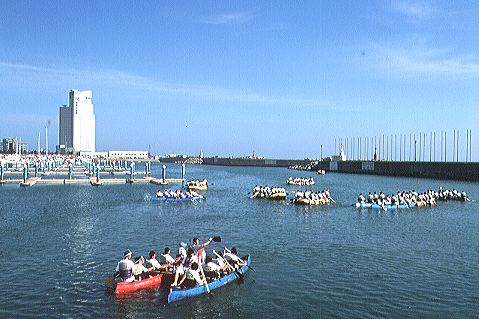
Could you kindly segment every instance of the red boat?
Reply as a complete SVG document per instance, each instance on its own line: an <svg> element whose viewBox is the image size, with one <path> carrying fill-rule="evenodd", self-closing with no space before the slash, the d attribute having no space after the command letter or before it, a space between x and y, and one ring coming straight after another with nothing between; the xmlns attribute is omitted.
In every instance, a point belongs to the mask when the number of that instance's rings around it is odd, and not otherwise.
<svg viewBox="0 0 479 319"><path fill-rule="evenodd" d="M164 274L158 274L151 278L144 279L140 281L135 281L130 283L120 282L117 283L115 291L115 294L120 294L132 292L140 289L147 288L152 288L161 286L162 278Z"/></svg>

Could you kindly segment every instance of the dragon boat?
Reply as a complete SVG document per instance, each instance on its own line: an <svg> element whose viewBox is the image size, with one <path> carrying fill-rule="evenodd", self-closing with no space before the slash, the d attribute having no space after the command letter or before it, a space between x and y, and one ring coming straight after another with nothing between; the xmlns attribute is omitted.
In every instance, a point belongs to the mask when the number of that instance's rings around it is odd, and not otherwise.
<svg viewBox="0 0 479 319"><path fill-rule="evenodd" d="M248 255L244 257L243 256L242 260L247 260L247 264L241 267L237 270L215 280L208 283L208 287L205 285L197 285L191 288L173 287L170 291L168 295L168 302L170 303L178 301L184 299L196 296L208 294L208 288L210 291L236 280L246 272L249 267L250 261L250 256Z"/></svg>
<svg viewBox="0 0 479 319"><path fill-rule="evenodd" d="M198 200L204 198L203 196L198 196L194 197L177 198L171 197L155 197L151 198L151 201L161 201L172 202L191 201Z"/></svg>

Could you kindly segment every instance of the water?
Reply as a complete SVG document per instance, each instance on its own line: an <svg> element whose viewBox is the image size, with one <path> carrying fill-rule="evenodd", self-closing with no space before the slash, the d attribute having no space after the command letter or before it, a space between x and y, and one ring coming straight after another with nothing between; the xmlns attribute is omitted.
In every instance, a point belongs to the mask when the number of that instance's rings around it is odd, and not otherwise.
<svg viewBox="0 0 479 319"><path fill-rule="evenodd" d="M360 192L383 191L388 194L403 190L452 189L465 190L473 199L478 197L479 189L476 183L329 173L322 175L279 168L186 166L187 179L208 179L210 187L203 194L208 198L200 202L154 203L148 201L160 187L152 184L126 184L95 187L88 185L37 185L23 189L17 185L0 186L0 248L2 252L2 284L0 288L0 317L10 317L173 318L195 317L238 318L316 317L355 318L399 317L404 318L479 317L479 208L477 202L440 202L437 207L381 212L350 207ZM198 236L202 242L211 236L222 236L222 243L210 243L208 250L236 246L240 253L251 253L253 271L248 271L243 284L234 283L214 291L213 298L201 297L174 304L166 304L166 293L159 291L143 291L126 298L118 298L105 291L104 281L110 277L125 248L131 249L134 256L147 254L152 249L159 253L168 245L175 252L179 243ZM284 186L288 176L313 176L316 182L314 190L329 189L337 203L329 206L294 206L287 203L249 198L247 193L256 185L283 185L290 193L299 186ZM167 163L167 177L180 177L181 166ZM161 178L161 164L152 164L153 175ZM178 189L180 184L170 184L167 189Z"/></svg>

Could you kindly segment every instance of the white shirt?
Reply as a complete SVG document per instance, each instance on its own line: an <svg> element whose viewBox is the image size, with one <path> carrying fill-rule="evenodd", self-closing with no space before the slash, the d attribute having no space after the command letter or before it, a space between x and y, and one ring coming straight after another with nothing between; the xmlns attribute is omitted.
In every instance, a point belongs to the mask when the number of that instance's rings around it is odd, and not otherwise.
<svg viewBox="0 0 479 319"><path fill-rule="evenodd" d="M144 266L142 265L144 264L137 264L133 269L132 273L135 275L139 275L143 273L143 272L147 272L149 270Z"/></svg>
<svg viewBox="0 0 479 319"><path fill-rule="evenodd" d="M186 274L186 278L191 279L196 281L196 283L200 283L201 282L201 278L200 277L199 272L194 270L188 269L187 273Z"/></svg>
<svg viewBox="0 0 479 319"><path fill-rule="evenodd" d="M210 272L219 271L221 270L221 267L219 265L212 262L207 263L204 267L204 271Z"/></svg>
<svg viewBox="0 0 479 319"><path fill-rule="evenodd" d="M226 253L224 256L227 260L231 260L237 262L243 262L239 257L234 254L230 253Z"/></svg>
<svg viewBox="0 0 479 319"><path fill-rule="evenodd" d="M160 264L156 258L152 258L148 260L149 263L157 269L159 269L161 265Z"/></svg>
<svg viewBox="0 0 479 319"><path fill-rule="evenodd" d="M116 267L116 271L120 271L120 267L119 269L120 263L124 262L126 265L128 270L129 269L133 269L135 266L134 262L130 259L124 259L120 261L119 261Z"/></svg>
<svg viewBox="0 0 479 319"><path fill-rule="evenodd" d="M127 268L122 270L131 269L133 272L134 267L137 267L131 259L124 259L120 261L119 261L116 267L116 271L120 272L120 264L124 264L125 267ZM131 277L127 278L124 282L131 282L135 280L135 278L132 273Z"/></svg>
<svg viewBox="0 0 479 319"><path fill-rule="evenodd" d="M175 261L170 254L162 254L160 257L160 263L164 265L170 263L168 264L173 264Z"/></svg>

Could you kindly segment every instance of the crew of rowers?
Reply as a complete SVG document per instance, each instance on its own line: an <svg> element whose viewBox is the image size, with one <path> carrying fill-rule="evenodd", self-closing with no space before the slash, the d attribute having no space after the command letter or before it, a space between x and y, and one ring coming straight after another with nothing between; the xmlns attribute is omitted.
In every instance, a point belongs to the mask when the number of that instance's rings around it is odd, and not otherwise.
<svg viewBox="0 0 479 319"><path fill-rule="evenodd" d="M201 181L197 179L198 180L192 180L187 182L187 187L207 188L208 187L208 183L206 179L204 179Z"/></svg>
<svg viewBox="0 0 479 319"><path fill-rule="evenodd" d="M410 206L412 202L417 206L437 206L436 200L444 200L451 199L464 201L468 199L466 192L459 192L454 189L453 191L445 190L440 187L439 191L428 190L421 194L418 193L413 190L409 192L398 192L396 195L386 196L383 192L371 194L370 191L366 199L361 193L358 198L358 203L371 203L380 205L402 205L406 204Z"/></svg>
<svg viewBox="0 0 479 319"><path fill-rule="evenodd" d="M332 199L331 198L330 194L329 189L327 189L320 192L316 192L316 193L311 190L301 191L300 190L296 191L295 196L295 198L291 201L294 203L301 200L308 200L310 205L320 205L329 204Z"/></svg>
<svg viewBox="0 0 479 319"><path fill-rule="evenodd" d="M161 273L168 273L174 275L174 280L171 286L180 286L188 288L198 285L203 285L210 280L215 280L230 273L235 272L241 267L247 264L247 262L238 257L236 248L232 246L231 250L225 247L222 253L217 253L213 250L215 254L215 258L206 254L203 248L211 242L212 238L201 245L198 238L194 238L192 245L188 246L185 242L181 242L175 259L171 255L170 248L166 247L158 260L154 251L150 251L148 261L143 256L135 257L135 261L131 260L133 254L129 249L124 252L124 258L117 263L115 275L119 282L131 282L138 281L149 278Z"/></svg>
<svg viewBox="0 0 479 319"><path fill-rule="evenodd" d="M271 188L267 185L263 187L264 186L260 186L256 185L251 193L254 194L250 197L255 198L266 198L271 197L271 195L279 193L280 194L284 194L286 197L287 192L286 191L283 187L271 187Z"/></svg>
<svg viewBox="0 0 479 319"><path fill-rule="evenodd" d="M467 201L468 197L465 191L459 192L455 189L451 191L447 190L443 190L441 186L439 190L439 191L435 193L436 198L439 200L445 200L449 199L463 201Z"/></svg>
<svg viewBox="0 0 479 319"><path fill-rule="evenodd" d="M289 185L314 185L315 183L313 178L311 177L307 178L303 178L295 177L294 180L291 176L287 179L286 183Z"/></svg>
<svg viewBox="0 0 479 319"><path fill-rule="evenodd" d="M358 196L358 202L363 204L366 203L376 204L380 206L387 205L409 205L413 204L416 206L437 206L436 197L434 194L434 192L429 190L425 192L420 194L414 190L407 192L396 192L398 194L386 195L382 192L378 193L374 191L373 195L370 191L366 199L362 193Z"/></svg>
<svg viewBox="0 0 479 319"><path fill-rule="evenodd" d="M193 190L190 190L185 193L184 193L180 190L172 191L171 189L170 191L166 190L163 192L160 191L162 190L158 190L157 194L156 192L156 197L159 198L176 198L174 199L181 198L192 198L200 196L198 193Z"/></svg>

